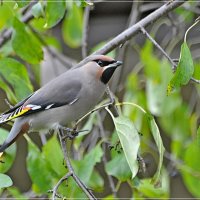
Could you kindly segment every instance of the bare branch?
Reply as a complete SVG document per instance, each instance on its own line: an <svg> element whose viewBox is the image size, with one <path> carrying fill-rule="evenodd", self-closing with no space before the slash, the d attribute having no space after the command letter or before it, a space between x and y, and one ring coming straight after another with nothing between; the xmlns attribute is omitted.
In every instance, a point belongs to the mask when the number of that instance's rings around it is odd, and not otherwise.
<svg viewBox="0 0 200 200"><path fill-rule="evenodd" d="M88 26L89 22L90 10L91 9L90 6L87 6L85 9L84 13L83 22L83 29L82 44L82 57L83 59L89 54L87 54L88 38Z"/></svg>
<svg viewBox="0 0 200 200"><path fill-rule="evenodd" d="M144 18L137 23L132 26L120 34L105 45L100 49L93 54L105 54L111 51L118 46L128 40L132 37L137 33L139 32L141 26L144 27L145 27L154 22L162 16L166 14L172 10L178 7L188 0L181 1L177 0L170 2L168 2L164 5L156 10L155 11Z"/></svg>
<svg viewBox="0 0 200 200"><path fill-rule="evenodd" d="M165 49L161 49L163 48L153 39L143 27L141 27L141 29L143 33L144 34L145 34L148 39L158 48L169 61L172 65L172 69L174 72L176 68L178 64L179 63L174 62L178 60L174 59L176 60L171 59L169 55L163 50ZM196 83L200 84L200 80L198 80L192 77L190 80Z"/></svg>
<svg viewBox="0 0 200 200"><path fill-rule="evenodd" d="M52 192L53 192L52 199L52 200L56 200L57 195L58 197L57 191L59 187L62 183L63 182L69 178L71 175L72 177L72 173L70 172L68 173L60 179L53 189Z"/></svg>
<svg viewBox="0 0 200 200"><path fill-rule="evenodd" d="M85 194L90 200L95 200L96 198L92 193L81 180L77 177L76 173L75 173L70 161L69 152L68 153L66 145L66 141L67 140L63 139L64 134L62 129L59 129L59 137L62 149L64 156L65 161L68 169L69 171L67 175L65 176L68 176L67 179L69 176L69 174L70 174L77 184L82 190ZM62 182L62 180L60 180L57 184L59 187L59 182ZM64 179L63 177L62 179Z"/></svg>
<svg viewBox="0 0 200 200"><path fill-rule="evenodd" d="M9 101L7 100L9 99L4 99L5 102L9 107L11 109L13 108L13 104L12 106Z"/></svg>
<svg viewBox="0 0 200 200"><path fill-rule="evenodd" d="M159 19L164 15L168 13L181 5L188 0L178 1L180 0L175 0L171 2L168 2L161 7L156 10L141 20L140 21L124 31L111 40L101 48L97 51L92 54L106 54L122 44L131 38L138 33L141 29L141 27L145 27ZM87 57L74 67L75 68L79 67L88 61L88 57Z"/></svg>
<svg viewBox="0 0 200 200"><path fill-rule="evenodd" d="M174 71L176 68L177 64L175 63L174 62L164 50L150 35L149 34L142 26L141 29L141 30L144 35L159 49L169 61L172 65L172 70Z"/></svg>

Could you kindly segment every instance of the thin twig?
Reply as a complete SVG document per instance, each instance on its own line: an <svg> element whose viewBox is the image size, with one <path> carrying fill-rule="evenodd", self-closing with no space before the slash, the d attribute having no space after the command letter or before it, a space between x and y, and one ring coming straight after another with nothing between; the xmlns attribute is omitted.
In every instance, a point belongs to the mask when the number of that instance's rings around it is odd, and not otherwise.
<svg viewBox="0 0 200 200"><path fill-rule="evenodd" d="M153 39L145 29L144 27L140 27L141 30L144 35L158 48L164 55L169 61L172 65L172 69L173 71L176 69L177 63L176 65L170 57L158 43Z"/></svg>
<svg viewBox="0 0 200 200"><path fill-rule="evenodd" d="M117 193L113 179L108 173L107 175L108 179L112 193L115 199L116 197L117 199ZM105 135L105 131L103 126L101 117L99 113L97 115L99 119L98 120L98 124L100 132L102 138L103 138L107 137ZM106 152L106 147L105 143L102 143L102 147L104 152L103 156L103 160L102 158L104 166L107 164L107 160L105 152Z"/></svg>
<svg viewBox="0 0 200 200"><path fill-rule="evenodd" d="M83 59L89 54L87 54L88 38L88 28L89 22L90 10L90 6L87 6L84 11L83 24L83 30L82 45L82 57Z"/></svg>
<svg viewBox="0 0 200 200"><path fill-rule="evenodd" d="M68 173L60 179L53 189L52 192L53 192L52 196L52 200L56 200L57 195L58 197L57 191L59 187L62 183L63 182L69 178L71 175L72 177L72 173L70 172Z"/></svg>
<svg viewBox="0 0 200 200"><path fill-rule="evenodd" d="M132 37L137 33L139 32L141 26L144 27L145 27L154 22L162 16L173 10L181 5L188 0L183 1L175 0L169 3L170 2L168 2L150 14L141 20L140 21L124 31L116 37L107 43L102 48L95 52L93 53L96 54L105 54L111 51L118 46L128 40Z"/></svg>
<svg viewBox="0 0 200 200"><path fill-rule="evenodd" d="M3 100L5 101L5 102L9 107L11 110L13 107L13 105L11 105L7 98Z"/></svg>
<svg viewBox="0 0 200 200"><path fill-rule="evenodd" d="M107 84L106 93L108 96L110 100L110 103L109 108L112 110L114 117L118 117L119 115L117 108L115 105L115 100L114 96L111 91L109 86Z"/></svg>
<svg viewBox="0 0 200 200"><path fill-rule="evenodd" d="M96 199L96 198L92 193L86 186L78 177L75 173L70 161L69 152L67 150L66 144L66 140L64 140L62 139L64 135L63 130L61 129L59 129L59 137L62 149L64 156L65 161L68 169L71 174L72 178L74 179L77 184L82 190L89 199L92 200Z"/></svg>
<svg viewBox="0 0 200 200"><path fill-rule="evenodd" d="M200 84L200 80L198 80L192 77L191 80L192 81L198 84Z"/></svg>
<svg viewBox="0 0 200 200"><path fill-rule="evenodd" d="M163 50L165 49L161 49L163 48L153 39L143 27L141 27L141 30L150 41L158 48L169 61L172 65L172 68L173 72L174 72L177 66L177 62L176 64L173 59L171 59L169 55ZM200 84L200 80L198 80L192 77L190 80L196 83Z"/></svg>

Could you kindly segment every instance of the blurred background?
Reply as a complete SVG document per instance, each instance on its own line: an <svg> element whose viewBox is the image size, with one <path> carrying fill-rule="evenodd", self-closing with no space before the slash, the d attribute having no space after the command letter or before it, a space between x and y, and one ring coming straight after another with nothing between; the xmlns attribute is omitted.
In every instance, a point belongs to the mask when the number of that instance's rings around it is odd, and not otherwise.
<svg viewBox="0 0 200 200"><path fill-rule="evenodd" d="M159 157L156 145L144 114L139 111L134 107L124 105L120 108L124 115L131 119L139 133L141 140L139 154L146 166L146 171L141 167L136 177L131 180L131 173L120 147L110 150L109 145L115 145L117 137L112 121L104 110L92 115L82 124L83 128L88 127L91 131L85 135L76 138L70 144L72 163L79 174L94 192L95 196L99 198L111 199L116 197L121 198L159 198L163 199L184 198L200 198L200 163L199 159L200 149L198 134L200 107L200 85L193 81L167 95L167 88L173 76L172 65L144 34L140 32L138 34L108 54L124 62L123 67L118 70L110 83L110 87L118 102L131 102L140 106L153 115L158 126L165 148L164 161L161 171L161 187L155 188L150 182L157 169ZM61 1L57 4L49 1L18 1L1 1L0 14L0 111L5 112L9 107L5 99L14 104L52 79L70 68L87 56L100 48L113 38L129 27L133 25L163 5L164 1L100 1L91 4L84 1ZM66 172L63 162L62 153L55 135L48 133L44 136L30 132L29 136L33 141L28 143L24 137L20 137L15 145L8 149L3 158L4 163L0 163L0 172L8 175L13 180L13 186L1 189L1 198L9 197L30 199L35 197L46 198L51 194L47 193ZM200 1L187 1L182 5L148 26L146 30L176 63L179 58L181 48L186 30L192 25L200 14ZM200 79L200 22L189 31L187 38L187 43L191 52L194 66L193 78ZM68 197L84 197L73 181L69 180L67 185L61 187L59 192ZM11 127L12 123L1 125L0 141L2 143ZM81 167L91 172L86 179L81 173Z"/></svg>

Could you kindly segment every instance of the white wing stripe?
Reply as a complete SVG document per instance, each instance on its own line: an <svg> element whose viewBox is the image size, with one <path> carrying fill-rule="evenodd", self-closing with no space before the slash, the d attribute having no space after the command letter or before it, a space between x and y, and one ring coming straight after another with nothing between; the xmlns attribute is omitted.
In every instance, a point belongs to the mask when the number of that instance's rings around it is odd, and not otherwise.
<svg viewBox="0 0 200 200"><path fill-rule="evenodd" d="M47 106L46 106L45 110L49 109L55 104L51 104Z"/></svg>
<svg viewBox="0 0 200 200"><path fill-rule="evenodd" d="M41 108L41 106L31 104L27 104L29 105L25 106L31 108L31 110L36 110Z"/></svg>

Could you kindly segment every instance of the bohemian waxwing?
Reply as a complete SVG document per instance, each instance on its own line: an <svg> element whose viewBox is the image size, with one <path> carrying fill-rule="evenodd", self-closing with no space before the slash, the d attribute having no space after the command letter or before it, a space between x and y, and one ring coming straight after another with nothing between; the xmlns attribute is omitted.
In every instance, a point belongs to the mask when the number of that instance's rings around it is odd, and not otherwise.
<svg viewBox="0 0 200 200"><path fill-rule="evenodd" d="M17 118L6 140L0 148L0 152L2 152L14 142L17 138L19 136L27 132L32 131L56 130L60 127L66 127L68 123L77 120L91 110L98 102L103 95L106 89L106 85L112 76L116 68L123 63L119 61L116 61L112 58L102 55L94 55L89 58L85 64L78 68L71 69L51 81L6 112L1 115L0 124L7 122L15 118Z"/></svg>

